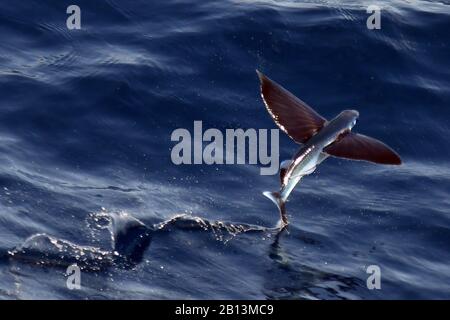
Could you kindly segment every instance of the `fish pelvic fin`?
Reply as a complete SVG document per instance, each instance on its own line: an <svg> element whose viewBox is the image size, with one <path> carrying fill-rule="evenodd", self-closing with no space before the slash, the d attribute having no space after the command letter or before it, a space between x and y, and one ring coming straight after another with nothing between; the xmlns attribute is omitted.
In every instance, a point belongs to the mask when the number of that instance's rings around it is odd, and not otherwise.
<svg viewBox="0 0 450 320"><path fill-rule="evenodd" d="M283 228L289 224L287 217L286 211L285 202L282 198L280 193L278 192L274 192L266 191L262 193L264 194L263 195L272 201L277 207L279 211L280 215L280 228Z"/></svg>

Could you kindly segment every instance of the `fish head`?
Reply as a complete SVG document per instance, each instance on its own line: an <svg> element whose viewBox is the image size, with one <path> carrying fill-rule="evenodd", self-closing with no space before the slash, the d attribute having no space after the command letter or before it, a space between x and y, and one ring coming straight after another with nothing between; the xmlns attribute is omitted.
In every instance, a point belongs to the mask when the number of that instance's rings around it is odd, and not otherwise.
<svg viewBox="0 0 450 320"><path fill-rule="evenodd" d="M356 124L359 117L359 112L355 110L343 110L339 116L339 117L343 123L343 125L345 128L345 130L351 130Z"/></svg>

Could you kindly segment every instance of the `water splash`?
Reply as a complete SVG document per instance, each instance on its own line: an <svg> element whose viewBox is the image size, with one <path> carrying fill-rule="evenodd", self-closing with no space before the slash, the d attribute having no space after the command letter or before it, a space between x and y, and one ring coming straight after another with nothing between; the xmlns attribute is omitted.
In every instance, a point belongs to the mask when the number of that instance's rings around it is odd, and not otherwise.
<svg viewBox="0 0 450 320"><path fill-rule="evenodd" d="M46 234L36 234L25 240L24 243L9 251L10 258L16 260L44 266L61 266L65 267L75 263L81 268L85 270L99 270L110 264L114 258L112 252L108 251L104 251L96 247L78 245L66 240L56 238Z"/></svg>
<svg viewBox="0 0 450 320"><path fill-rule="evenodd" d="M149 226L126 212L109 212L104 208L100 211L89 214L86 219L86 224L92 240L97 246L87 246L79 245L67 240L57 238L43 233L31 236L20 245L8 252L9 259L40 265L66 267L72 264L76 264L85 270L99 271L109 267L113 264L120 267L129 268L140 263L154 236L160 232L170 232L174 230L182 230L189 231L196 230L210 232L216 240L226 243L241 234L255 232L269 232L275 229L252 225L217 221L211 222L201 217L184 214L177 215L165 221ZM107 229L111 242L107 249L102 249L99 234Z"/></svg>
<svg viewBox="0 0 450 320"><path fill-rule="evenodd" d="M196 216L191 216L187 214L179 214L170 219L155 225L153 229L161 231L170 230L174 228L181 230L196 230L211 231L217 241L227 242L242 233L255 232L266 232L272 230L272 229L255 225L243 224L239 224L221 221L215 221L211 222L203 218Z"/></svg>

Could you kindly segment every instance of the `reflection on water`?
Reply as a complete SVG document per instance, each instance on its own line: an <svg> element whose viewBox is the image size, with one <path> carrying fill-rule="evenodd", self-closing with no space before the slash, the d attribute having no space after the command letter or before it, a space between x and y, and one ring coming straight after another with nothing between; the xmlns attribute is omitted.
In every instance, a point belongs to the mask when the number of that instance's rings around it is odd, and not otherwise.
<svg viewBox="0 0 450 320"><path fill-rule="evenodd" d="M269 257L273 262L268 271L267 283L264 284L265 293L269 299L356 299L359 297L353 293L362 287L366 284L359 279L326 272L303 265L290 259L289 252L285 252L282 245L282 236L288 230L283 230L277 233L269 249Z"/></svg>

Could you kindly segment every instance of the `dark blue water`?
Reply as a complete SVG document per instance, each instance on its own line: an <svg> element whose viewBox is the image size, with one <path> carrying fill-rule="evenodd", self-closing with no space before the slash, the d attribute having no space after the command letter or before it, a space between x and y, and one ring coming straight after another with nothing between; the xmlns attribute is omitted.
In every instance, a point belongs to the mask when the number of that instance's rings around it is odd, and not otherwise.
<svg viewBox="0 0 450 320"><path fill-rule="evenodd" d="M450 298L450 173L449 169L450 99L450 4L440 1L381 1L381 30L366 29L367 7L372 2L310 1L160 1L76 0L82 11L82 30L66 29L66 9L73 1L26 1L3 1L0 5L0 226L0 299L60 298L95 299L112 298L180 298L383 299ZM205 128L275 128L261 101L256 73L257 68L301 97L329 119L348 107L358 109L361 115L355 130L387 142L403 157L403 166L383 166L329 158L313 175L306 177L291 195L288 208L291 225L281 236L263 227L273 227L279 218L275 206L260 193L280 187L277 176L261 176L257 165L173 165L170 156L172 130L182 127L192 130L194 120L202 120ZM66 288L65 266L75 262L82 267L80 291ZM381 290L367 290L367 266L378 265L381 270ZM297 145L281 132L281 159L289 159L296 151ZM187 216L167 222L180 213Z"/></svg>

